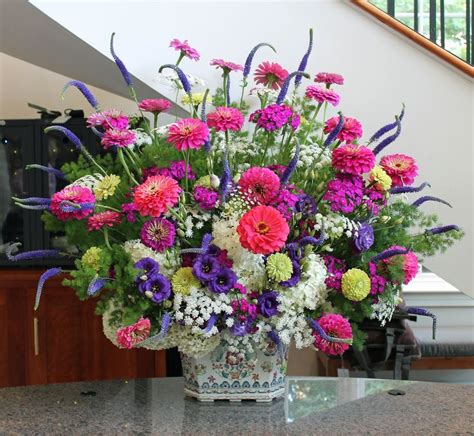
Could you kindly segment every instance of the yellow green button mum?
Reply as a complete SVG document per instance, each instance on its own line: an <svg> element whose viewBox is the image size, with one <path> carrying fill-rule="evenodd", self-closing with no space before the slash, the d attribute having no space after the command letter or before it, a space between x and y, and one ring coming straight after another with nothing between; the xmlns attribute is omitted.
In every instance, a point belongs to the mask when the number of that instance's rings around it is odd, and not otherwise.
<svg viewBox="0 0 474 436"><path fill-rule="evenodd" d="M192 287L196 288L200 288L200 282L193 275L191 267L182 267L172 276L171 281L172 286L174 293L184 295L188 295Z"/></svg>
<svg viewBox="0 0 474 436"><path fill-rule="evenodd" d="M343 274L341 283L343 295L349 300L354 301L360 301L364 299L370 293L371 285L370 279L366 272L356 268L352 268Z"/></svg>
<svg viewBox="0 0 474 436"><path fill-rule="evenodd" d="M276 282L285 281L290 279L293 273L293 268L291 260L286 254L276 253L268 257L267 262L266 268L268 277Z"/></svg>

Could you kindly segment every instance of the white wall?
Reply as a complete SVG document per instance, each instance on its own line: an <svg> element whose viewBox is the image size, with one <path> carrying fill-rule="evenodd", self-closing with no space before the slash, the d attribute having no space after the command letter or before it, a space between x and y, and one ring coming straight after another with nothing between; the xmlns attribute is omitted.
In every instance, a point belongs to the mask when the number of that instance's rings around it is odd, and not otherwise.
<svg viewBox="0 0 474 436"><path fill-rule="evenodd" d="M219 82L219 74L208 66L210 58L221 57L242 63L251 47L262 41L272 42L278 51L277 56L265 49L258 53L256 61L276 59L290 70L296 69L307 44L307 28L315 28L315 46L307 71L314 73L320 71L338 72L346 76L346 85L340 89L342 100L340 107L345 114L356 117L362 121L367 136L398 113L402 102L407 104L407 113L401 138L387 152L402 152L413 155L418 161L421 174L417 181L428 181L433 185L430 193L449 200L455 207L451 210L441 206L424 205L426 211L439 211L445 223L458 223L466 232L466 237L443 256L428 260L427 266L465 292L473 292L473 212L472 208L473 190L473 86L468 79L414 46L407 40L384 29L365 15L349 6L347 1L333 0L309 1L195 2L167 1L97 1L91 2L34 0L34 4L88 43L104 53L108 52L108 37L113 30L117 32L117 49L132 73L147 83L151 83L160 64L172 61L177 57L167 46L172 37L186 39L203 54L200 63L186 61L182 66L187 72L203 77L213 86ZM91 25L91 20L101 25Z"/></svg>

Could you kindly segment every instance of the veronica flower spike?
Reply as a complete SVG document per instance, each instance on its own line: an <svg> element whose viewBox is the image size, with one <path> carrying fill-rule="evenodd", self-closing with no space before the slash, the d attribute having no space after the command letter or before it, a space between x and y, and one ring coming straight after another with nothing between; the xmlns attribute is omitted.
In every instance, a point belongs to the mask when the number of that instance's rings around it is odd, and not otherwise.
<svg viewBox="0 0 474 436"><path fill-rule="evenodd" d="M373 154L376 155L380 153L383 150L389 145L397 139L401 132L401 120L397 115L395 123L396 125L396 129L395 133L386 138L377 145L373 150Z"/></svg>
<svg viewBox="0 0 474 436"><path fill-rule="evenodd" d="M432 196L423 196L416 200L410 205L416 208L417 208L426 202L432 201L444 204L452 208L451 204L440 198Z"/></svg>
<svg viewBox="0 0 474 436"><path fill-rule="evenodd" d="M287 76L282 86L279 94L276 101L276 104L282 104L284 101L288 91L289 86L293 77L297 76L301 77L302 76L306 78L310 78L310 74L303 72L305 71L294 71Z"/></svg>
<svg viewBox="0 0 474 436"><path fill-rule="evenodd" d="M110 51L113 58L116 64L120 71L122 76L128 87L132 92L134 97L133 87L133 83L131 75L122 61L116 54L114 48L114 42L115 32L111 34L110 45Z"/></svg>
<svg viewBox="0 0 474 436"><path fill-rule="evenodd" d="M32 169L37 169L48 173L53 175L57 178L62 180L66 180L65 177L64 173L58 169L55 168L50 166L45 166L37 164L28 164L30 165L26 165L25 169L27 170Z"/></svg>
<svg viewBox="0 0 474 436"><path fill-rule="evenodd" d="M161 327L159 333L144 340L136 344L136 346L145 346L148 344L153 344L160 340L164 338L168 332L171 325L171 320L172 322L171 316L167 313L166 312L163 316L161 323Z"/></svg>
<svg viewBox="0 0 474 436"><path fill-rule="evenodd" d="M34 310L37 310L39 306L40 301L45 282L49 279L63 272L64 271L60 268L56 267L55 268L51 268L45 271L40 277L37 286Z"/></svg>
<svg viewBox="0 0 474 436"><path fill-rule="evenodd" d="M36 259L49 258L53 258L58 257L61 255L60 251L55 249L35 250L25 252L17 254L13 254L13 251L23 244L18 242L17 243L13 243L9 245L5 252L8 260L15 262L19 261Z"/></svg>
<svg viewBox="0 0 474 436"><path fill-rule="evenodd" d="M75 80L70 80L72 81L67 82L63 89L61 93L61 98L64 99L64 95L67 89L72 86L78 89L86 99L89 103L96 111L100 110L99 104L96 98L95 97L85 84L79 81Z"/></svg>
<svg viewBox="0 0 474 436"><path fill-rule="evenodd" d="M373 142L377 140L385 134L397 127L397 123L395 120L395 122L387 124L374 133L370 139L367 145L369 145ZM401 113L400 113L399 117L398 117L400 121L402 121L405 113L405 105L403 104Z"/></svg>
<svg viewBox="0 0 474 436"><path fill-rule="evenodd" d="M304 72L307 66L307 63L313 47L313 30L311 27L309 30L309 42L307 50L302 59L299 65L298 70L298 71L302 71ZM300 84L302 79L302 75L296 75L295 82L295 88L297 88Z"/></svg>

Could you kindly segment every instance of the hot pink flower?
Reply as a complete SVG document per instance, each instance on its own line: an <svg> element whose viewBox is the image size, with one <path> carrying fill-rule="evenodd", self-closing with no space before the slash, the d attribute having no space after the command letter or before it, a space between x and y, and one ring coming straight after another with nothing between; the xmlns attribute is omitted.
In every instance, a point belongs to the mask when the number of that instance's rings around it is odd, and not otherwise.
<svg viewBox="0 0 474 436"><path fill-rule="evenodd" d="M283 84L284 81L289 74L287 70L277 63L265 61L258 66L255 72L254 78L256 83L261 85L268 86L275 90L280 88Z"/></svg>
<svg viewBox="0 0 474 436"><path fill-rule="evenodd" d="M393 187L408 185L413 184L415 178L418 174L418 168L415 161L412 157L402 154L385 155L380 161L380 165L391 178Z"/></svg>
<svg viewBox="0 0 474 436"><path fill-rule="evenodd" d="M249 200L253 205L254 203L261 204L268 204L275 198L279 191L280 187L280 179L274 172L267 168L253 167L243 173L238 183L243 196Z"/></svg>
<svg viewBox="0 0 474 436"><path fill-rule="evenodd" d="M124 327L118 330L116 334L116 340L121 348L132 349L134 345L138 344L138 343L143 341L149 337L151 329L151 324L149 319L141 317L134 325Z"/></svg>
<svg viewBox="0 0 474 436"><path fill-rule="evenodd" d="M332 153L332 164L334 168L342 172L355 175L361 175L370 171L375 166L375 157L372 151L366 147L353 144L347 144L336 148Z"/></svg>
<svg viewBox="0 0 474 436"><path fill-rule="evenodd" d="M125 130L109 129L104 134L101 139L101 143L105 149L115 146L121 148L123 148L133 144L136 140L136 136L135 133L129 130Z"/></svg>
<svg viewBox="0 0 474 436"><path fill-rule="evenodd" d="M338 74L334 73L319 72L316 76L314 80L315 82L320 83L324 83L328 85L335 84L339 85L343 85L344 83L344 77Z"/></svg>
<svg viewBox="0 0 474 436"><path fill-rule="evenodd" d="M318 323L327 335L333 337L344 339L352 339L352 329L348 320L339 314L324 314L318 321ZM330 355L341 355L349 348L349 344L333 342L330 342L324 339L315 331L313 335L315 339L314 343L315 347L324 353Z"/></svg>
<svg viewBox="0 0 474 436"><path fill-rule="evenodd" d="M193 193L193 197L194 199L201 209L208 210L213 209L216 205L218 201L218 193L210 189L208 189L202 186L195 186Z"/></svg>
<svg viewBox="0 0 474 436"><path fill-rule="evenodd" d="M93 212L94 206L96 200L94 195L90 189L84 187L72 185L74 186L68 186L53 195L51 201L50 210L59 220L66 221L75 219L79 220L84 218Z"/></svg>
<svg viewBox="0 0 474 436"><path fill-rule="evenodd" d="M305 96L309 99L313 99L319 103L329 102L334 107L338 105L340 101L340 97L335 91L318 86L313 86L311 85L306 88Z"/></svg>
<svg viewBox="0 0 474 436"><path fill-rule="evenodd" d="M87 118L87 122L88 126L102 127L106 130L110 129L123 130L128 128L129 124L129 118L125 115L118 109L105 110L105 111L92 114Z"/></svg>
<svg viewBox="0 0 474 436"><path fill-rule="evenodd" d="M120 214L116 212L112 211L103 211L105 212L98 213L93 215L88 218L87 226L89 231L99 230L103 227L111 227L115 224L120 223Z"/></svg>
<svg viewBox="0 0 474 436"><path fill-rule="evenodd" d="M190 59L198 61L200 59L200 55L198 51L195 49L189 46L188 41L188 40L181 41L177 39L174 39L170 41L170 47L174 48L176 51L180 51L181 53L182 54Z"/></svg>
<svg viewBox="0 0 474 436"><path fill-rule="evenodd" d="M177 203L181 189L178 184L173 178L161 175L147 177L146 181L137 187L134 192L134 203L140 215L158 217L166 211L168 207L172 207Z"/></svg>
<svg viewBox="0 0 474 436"><path fill-rule="evenodd" d="M164 218L155 218L144 223L140 232L140 241L146 246L158 252L161 252L170 247L174 244L175 235L176 231L175 227L171 222Z"/></svg>
<svg viewBox="0 0 474 436"><path fill-rule="evenodd" d="M402 268L403 268L404 276L403 284L407 285L418 273L418 259L415 253L410 251L406 254L397 255L381 261L388 265L392 263L397 261L400 257L403 259L403 263ZM405 247L393 245L388 250L396 249L400 249L404 250Z"/></svg>
<svg viewBox="0 0 474 436"><path fill-rule="evenodd" d="M208 114L207 117L207 125L211 128L213 128L217 131L225 131L229 130L236 131L240 130L242 126L244 121L244 117L242 113L237 109L232 107L224 107L220 106L222 107L217 107L215 111Z"/></svg>
<svg viewBox="0 0 474 436"><path fill-rule="evenodd" d="M211 66L215 66L218 68L222 68L223 70L228 72L233 71L243 71L243 66L229 61L226 61L222 59L212 59L210 63Z"/></svg>
<svg viewBox="0 0 474 436"><path fill-rule="evenodd" d="M171 108L172 105L171 102L165 99L144 99L138 105L141 110L158 114L162 112L164 112Z"/></svg>
<svg viewBox="0 0 474 436"><path fill-rule="evenodd" d="M268 206L261 205L253 208L246 212L240 220L237 230L240 237L240 242L243 247L254 253L261 254L268 254L279 251L285 245L289 232L289 227L284 217L275 208Z"/></svg>
<svg viewBox="0 0 474 436"><path fill-rule="evenodd" d="M354 118L349 117L345 117L344 124L342 131L337 135L337 139L343 142L350 143L355 140L361 137L363 133L362 126L360 122ZM339 120L339 116L334 116L326 121L324 129L324 134L329 134L337 125Z"/></svg>
<svg viewBox="0 0 474 436"><path fill-rule="evenodd" d="M182 119L172 124L169 129L168 134L167 142L173 144L177 150L181 151L189 149L198 149L209 139L209 131L207 125L203 122L197 119L188 118L186 119Z"/></svg>

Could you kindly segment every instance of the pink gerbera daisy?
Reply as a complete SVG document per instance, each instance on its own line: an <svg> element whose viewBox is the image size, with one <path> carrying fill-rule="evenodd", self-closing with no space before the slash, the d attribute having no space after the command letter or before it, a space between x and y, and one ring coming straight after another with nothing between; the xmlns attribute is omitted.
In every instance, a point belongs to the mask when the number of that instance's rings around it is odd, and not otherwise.
<svg viewBox="0 0 474 436"><path fill-rule="evenodd" d="M289 74L287 70L277 63L265 61L258 66L255 72L254 78L256 83L262 85L267 86L275 90L281 87L284 81Z"/></svg>
<svg viewBox="0 0 474 436"><path fill-rule="evenodd" d="M407 285L418 273L418 259L415 253L411 251L405 254L402 254L391 257L382 261L388 265L398 261L396 260L402 258L403 262L402 267L404 273L404 277L403 284ZM405 247L395 245L388 248L388 250L399 249L405 250Z"/></svg>
<svg viewBox="0 0 474 436"><path fill-rule="evenodd" d="M141 110L158 114L166 111L170 109L172 105L171 102L165 99L144 99L138 105Z"/></svg>
<svg viewBox="0 0 474 436"><path fill-rule="evenodd" d="M129 130L125 130L109 129L104 134L101 139L101 143L105 149L116 146L116 147L123 148L133 144L136 140L136 136L135 133Z"/></svg>
<svg viewBox="0 0 474 436"><path fill-rule="evenodd" d="M207 125L200 120L191 118L182 119L172 124L169 129L168 134L167 142L173 144L177 150L181 151L189 149L199 149L209 138L209 131Z"/></svg>
<svg viewBox="0 0 474 436"><path fill-rule="evenodd" d="M385 155L380 161L380 165L391 178L392 180L392 186L396 187L413 184L415 178L418 174L418 168L415 161L412 157L402 154Z"/></svg>
<svg viewBox="0 0 474 436"><path fill-rule="evenodd" d="M179 186L177 181L170 177L161 175L147 177L146 181L137 187L134 192L134 197L133 201L140 215L147 216L158 217L166 211L168 207L172 207L177 203L181 189Z"/></svg>
<svg viewBox="0 0 474 436"><path fill-rule="evenodd" d="M350 143L355 140L359 139L363 133L362 126L360 122L354 118L349 117L345 117L343 128L336 138L342 142ZM339 121L339 116L334 116L326 121L324 129L324 134L329 134L337 125Z"/></svg>
<svg viewBox="0 0 474 436"><path fill-rule="evenodd" d="M151 324L149 319L141 317L135 324L128 326L122 328L117 331L116 336L116 341L121 348L132 349L134 345L138 343L143 341L149 337L151 329Z"/></svg>
<svg viewBox="0 0 474 436"><path fill-rule="evenodd" d="M368 172L375 166L375 157L372 151L368 148L364 146L360 146L353 144L347 144L336 148L332 153L332 164L334 168L342 172L355 175L360 175Z"/></svg>
<svg viewBox="0 0 474 436"><path fill-rule="evenodd" d="M218 68L222 68L225 72L236 71L243 71L243 66L229 61L226 61L222 59L212 59L210 63L211 66L215 66Z"/></svg>
<svg viewBox="0 0 474 436"><path fill-rule="evenodd" d="M313 99L319 103L329 102L334 107L338 105L340 101L340 97L335 91L318 86L313 86L311 85L306 88L305 96L309 99Z"/></svg>
<svg viewBox="0 0 474 436"><path fill-rule="evenodd" d="M289 227L283 215L277 210L271 206L260 205L251 209L243 215L237 228L237 232L239 235L241 245L252 252L258 254L268 254L279 251L285 245L289 232Z"/></svg>
<svg viewBox="0 0 474 436"><path fill-rule="evenodd" d="M343 76L335 73L331 73L321 72L316 75L316 76L314 80L315 82L320 83L324 83L327 85L335 84L339 85L343 85L344 84L344 80Z"/></svg>
<svg viewBox="0 0 474 436"><path fill-rule="evenodd" d="M141 229L140 236L141 242L146 246L158 252L161 252L173 245L176 231L174 226L171 222L164 218L155 218L146 222L145 222Z"/></svg>
<svg viewBox="0 0 474 436"><path fill-rule="evenodd" d="M344 339L352 339L352 329L348 320L339 314L324 314L318 321L318 323L327 335L332 337ZM317 349L328 355L341 355L349 348L349 344L346 343L330 342L322 338L316 331L312 333L315 339L314 344Z"/></svg>
<svg viewBox="0 0 474 436"><path fill-rule="evenodd" d="M95 214L88 218L87 226L89 231L99 230L103 227L111 227L115 224L120 223L120 214L114 211L106 211L99 213Z"/></svg>
<svg viewBox="0 0 474 436"><path fill-rule="evenodd" d="M252 167L243 173L238 183L241 190L242 195L252 203L261 204L269 204L276 196L280 188L280 179L274 172L267 168L257 167Z"/></svg>
<svg viewBox="0 0 474 436"><path fill-rule="evenodd" d="M190 59L198 61L200 59L200 55L198 51L190 46L188 43L188 40L181 41L175 38L170 41L170 47L174 48L176 51L180 51L180 54L189 58Z"/></svg>
<svg viewBox="0 0 474 436"><path fill-rule="evenodd" d="M225 131L229 130L236 131L240 130L242 126L244 121L244 117L242 113L237 109L232 107L224 107L220 106L222 107L217 107L215 111L208 114L207 117L207 123L210 128L213 128L217 131Z"/></svg>
<svg viewBox="0 0 474 436"><path fill-rule="evenodd" d="M93 212L95 201L95 197L91 190L87 188L73 185L74 186L68 186L53 195L51 199L50 210L59 220L66 221L75 219L79 220L84 218Z"/></svg>

